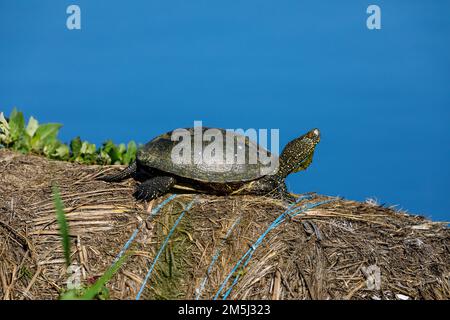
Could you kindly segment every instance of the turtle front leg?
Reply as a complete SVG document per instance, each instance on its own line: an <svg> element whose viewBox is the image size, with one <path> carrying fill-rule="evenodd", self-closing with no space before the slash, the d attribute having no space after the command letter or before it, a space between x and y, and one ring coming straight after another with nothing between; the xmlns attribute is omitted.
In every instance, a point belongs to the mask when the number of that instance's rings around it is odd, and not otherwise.
<svg viewBox="0 0 450 320"><path fill-rule="evenodd" d="M174 186L176 182L175 178L170 176L157 176L149 179L145 181L136 187L134 194L133 194L137 200L151 200L156 198L168 192L170 188Z"/></svg>

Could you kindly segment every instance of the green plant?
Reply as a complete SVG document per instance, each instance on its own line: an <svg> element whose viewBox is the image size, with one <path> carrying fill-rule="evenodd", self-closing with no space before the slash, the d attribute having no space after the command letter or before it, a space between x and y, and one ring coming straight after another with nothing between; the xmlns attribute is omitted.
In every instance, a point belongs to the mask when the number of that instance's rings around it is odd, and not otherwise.
<svg viewBox="0 0 450 320"><path fill-rule="evenodd" d="M96 282L90 286L80 286L80 288L66 290L60 295L60 299L65 300L85 300L100 299L104 300L109 298L109 292L106 286L106 284L120 268L127 258L127 253L119 258ZM60 195L59 188L55 185L53 185L52 190L53 199L58 223L59 227L59 231L62 241L63 248L66 265L68 268L71 264L70 253L70 247L69 228L67 222L63 203Z"/></svg>
<svg viewBox="0 0 450 320"><path fill-rule="evenodd" d="M57 123L52 123L40 124L34 117L30 117L26 126L23 113L14 108L8 119L0 111L0 146L25 153L33 153L43 155L49 158L57 160L70 161L86 164L123 164L127 165L133 161L136 157L137 145L133 140L126 145L122 144L117 145L110 141L103 143L101 147L97 148L95 144L83 141L78 136L66 144L58 140L57 136L62 125Z"/></svg>
<svg viewBox="0 0 450 320"><path fill-rule="evenodd" d="M71 263L70 254L70 247L69 228L67 222L63 204L60 195L59 188L55 185L53 185L52 190L53 199L58 223L60 236L61 236L64 254L66 264L67 268Z"/></svg>
<svg viewBox="0 0 450 320"><path fill-rule="evenodd" d="M109 299L109 291L106 286L106 284L114 275L117 272L128 257L125 253L121 258L112 265L93 285L86 287L82 287L79 289L73 289L67 290L60 295L60 300L91 300L95 299L104 300Z"/></svg>
<svg viewBox="0 0 450 320"><path fill-rule="evenodd" d="M109 293L105 285L114 275L117 272L128 257L129 256L125 254L119 258L119 260L114 263L95 283L88 288L80 298L84 300L90 300L95 298L99 296L105 298L109 298Z"/></svg>

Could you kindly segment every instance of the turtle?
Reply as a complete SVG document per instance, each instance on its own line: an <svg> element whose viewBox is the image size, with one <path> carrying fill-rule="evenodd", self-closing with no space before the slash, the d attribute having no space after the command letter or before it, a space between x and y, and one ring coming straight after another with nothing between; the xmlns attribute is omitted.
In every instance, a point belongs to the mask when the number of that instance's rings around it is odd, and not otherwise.
<svg viewBox="0 0 450 320"><path fill-rule="evenodd" d="M131 178L139 182L133 195L138 200L152 200L176 189L209 194L226 195L246 194L263 195L288 195L285 180L288 175L305 169L311 164L316 145L320 142L320 131L316 128L289 142L285 147L279 157L271 153L245 135L238 132L217 128L199 127L177 129L158 136L138 149L135 160L129 166L115 174L101 176L97 179L109 182L118 182ZM226 136L226 140L233 143L210 150L213 157L207 161L203 158L212 142L217 140L218 135ZM180 137L183 132L183 139L192 139L184 144L186 149L182 150L176 137ZM197 145L202 148L199 153L196 149L195 142L198 137L203 137ZM238 158L238 150L244 153L246 161ZM256 151L258 156L249 162L251 152ZM277 165L268 166L268 159L272 159ZM225 157L220 155L220 149L224 152L231 151ZM200 155L203 149L203 156L195 159L196 151ZM262 153L267 156L263 162ZM209 139L204 139L205 136L214 137ZM173 156L178 154L178 158Z"/></svg>

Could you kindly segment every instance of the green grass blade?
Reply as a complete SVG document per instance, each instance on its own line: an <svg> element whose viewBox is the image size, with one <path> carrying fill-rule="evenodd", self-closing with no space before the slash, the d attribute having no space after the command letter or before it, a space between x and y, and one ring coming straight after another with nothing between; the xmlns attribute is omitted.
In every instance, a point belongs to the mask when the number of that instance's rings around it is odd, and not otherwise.
<svg viewBox="0 0 450 320"><path fill-rule="evenodd" d="M129 256L125 254L106 271L91 287L89 287L80 299L85 300L90 300L94 299L104 286L114 275L120 268L127 258Z"/></svg>
<svg viewBox="0 0 450 320"><path fill-rule="evenodd" d="M56 211L57 220L58 222L60 235L62 239L62 242L66 264L67 267L71 264L70 257L70 250L69 229L64 211L64 207L60 195L59 188L55 185L53 185L52 190L54 204Z"/></svg>

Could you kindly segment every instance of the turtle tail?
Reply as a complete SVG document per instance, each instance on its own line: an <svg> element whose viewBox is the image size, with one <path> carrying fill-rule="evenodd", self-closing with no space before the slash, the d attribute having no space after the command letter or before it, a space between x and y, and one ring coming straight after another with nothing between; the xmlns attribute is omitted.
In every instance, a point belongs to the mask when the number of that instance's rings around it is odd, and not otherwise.
<svg viewBox="0 0 450 320"><path fill-rule="evenodd" d="M119 182L126 179L133 177L135 175L137 168L136 161L133 161L128 167L117 173L110 175L102 176L97 179L100 180L107 182Z"/></svg>

